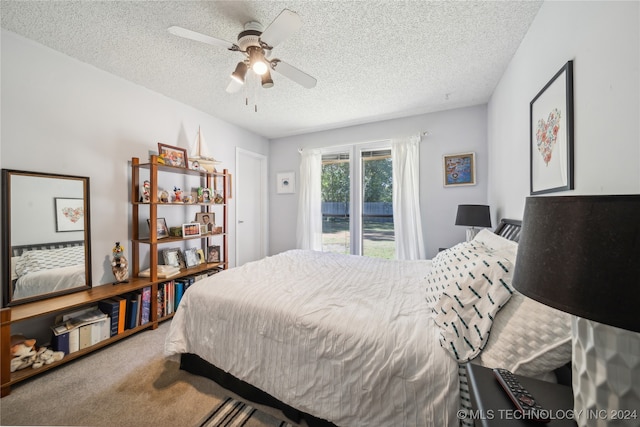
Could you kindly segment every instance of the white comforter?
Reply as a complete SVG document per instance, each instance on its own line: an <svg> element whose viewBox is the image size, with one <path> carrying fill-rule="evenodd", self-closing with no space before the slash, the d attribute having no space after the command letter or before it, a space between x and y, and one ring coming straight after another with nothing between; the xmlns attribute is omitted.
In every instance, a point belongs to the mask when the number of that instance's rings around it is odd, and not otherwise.
<svg viewBox="0 0 640 427"><path fill-rule="evenodd" d="M191 286L185 294L174 317L166 340L165 351L167 355L186 352L197 354L205 360L300 410L343 426L451 426L459 424L455 414L459 407L457 364L438 344L438 332L425 299L424 277L430 267L430 261L391 261L318 252L293 250L214 275Z"/></svg>
<svg viewBox="0 0 640 427"><path fill-rule="evenodd" d="M60 291L76 287L86 285L85 264L79 264L70 266L47 269L28 273L18 278L12 296L13 299L24 298L37 295Z"/></svg>

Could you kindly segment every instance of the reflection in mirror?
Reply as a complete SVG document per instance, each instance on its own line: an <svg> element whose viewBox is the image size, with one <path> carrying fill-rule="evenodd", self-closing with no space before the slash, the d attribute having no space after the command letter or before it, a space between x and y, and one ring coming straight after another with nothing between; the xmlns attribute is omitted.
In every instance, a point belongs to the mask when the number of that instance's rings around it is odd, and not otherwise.
<svg viewBox="0 0 640 427"><path fill-rule="evenodd" d="M2 169L3 206L3 306L13 305L86 289L91 286L90 251L89 178L81 177L10 170Z"/></svg>

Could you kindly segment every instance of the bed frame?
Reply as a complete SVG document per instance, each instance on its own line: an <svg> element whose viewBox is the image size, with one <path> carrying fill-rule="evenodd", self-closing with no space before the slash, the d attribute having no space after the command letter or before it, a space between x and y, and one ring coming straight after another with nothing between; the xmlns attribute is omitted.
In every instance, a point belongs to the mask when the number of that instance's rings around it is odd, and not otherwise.
<svg viewBox="0 0 640 427"><path fill-rule="evenodd" d="M302 412L284 403L265 392L252 385L245 382L220 369L194 354L188 353L181 354L180 369L184 370L193 374L210 378L223 387L246 400L259 404L266 405L282 411L284 415L294 422L300 424L303 418L309 427L336 427L335 424L307 413ZM520 231L522 222L518 220L506 219L502 219L494 232L499 235L513 241L518 241L520 236Z"/></svg>
<svg viewBox="0 0 640 427"><path fill-rule="evenodd" d="M32 244L16 246L11 246L12 257L21 256L25 252L35 250L42 250L63 248L67 247L82 246L84 245L84 240L78 240L74 241L56 242L48 243Z"/></svg>

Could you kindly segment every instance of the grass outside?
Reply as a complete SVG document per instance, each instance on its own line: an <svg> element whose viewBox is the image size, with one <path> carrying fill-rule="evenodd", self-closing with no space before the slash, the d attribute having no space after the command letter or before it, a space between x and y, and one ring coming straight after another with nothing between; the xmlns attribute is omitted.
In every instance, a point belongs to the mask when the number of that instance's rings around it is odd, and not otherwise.
<svg viewBox="0 0 640 427"><path fill-rule="evenodd" d="M395 259L395 253L394 228L393 222L380 222L373 218L371 219L365 219L363 223L363 255L366 256L390 259ZM349 218L332 217L334 218L323 220L323 250L337 253L350 254L350 246Z"/></svg>

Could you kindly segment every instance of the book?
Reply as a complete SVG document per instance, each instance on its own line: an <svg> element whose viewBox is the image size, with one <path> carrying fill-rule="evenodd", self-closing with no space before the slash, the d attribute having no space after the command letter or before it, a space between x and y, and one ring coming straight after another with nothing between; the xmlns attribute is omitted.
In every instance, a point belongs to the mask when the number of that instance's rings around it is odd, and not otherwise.
<svg viewBox="0 0 640 427"><path fill-rule="evenodd" d="M137 309L137 299L135 294L131 293L126 296L127 305L126 316L126 321L125 319L126 324L125 329L134 329L137 325L136 317Z"/></svg>
<svg viewBox="0 0 640 427"><path fill-rule="evenodd" d="M126 314L127 302L126 298L120 296L116 296L111 298L120 303L119 311L118 326L118 334L124 332L126 325Z"/></svg>
<svg viewBox="0 0 640 427"><path fill-rule="evenodd" d="M164 287L165 289L164 283L159 283L158 285L157 295L156 308L158 320L164 316Z"/></svg>
<svg viewBox="0 0 640 427"><path fill-rule="evenodd" d="M118 334L118 325L120 309L120 302L113 299L106 299L98 302L98 306L100 310L109 316L110 320L110 336L114 336Z"/></svg>
<svg viewBox="0 0 640 427"><path fill-rule="evenodd" d="M91 346L92 344L92 334L93 324L88 324L79 327L79 349L81 350Z"/></svg>
<svg viewBox="0 0 640 427"><path fill-rule="evenodd" d="M63 316L64 321L53 326L52 329L55 335L59 335L72 330L100 321L107 318L107 315L96 306L80 312L76 312L74 317Z"/></svg>
<svg viewBox="0 0 640 427"><path fill-rule="evenodd" d="M76 329L73 329L68 332L69 338L69 354L79 351L80 347L80 345L79 328L74 328Z"/></svg>
<svg viewBox="0 0 640 427"><path fill-rule="evenodd" d="M185 282L180 280L176 280L175 283L175 303L174 310L177 310L178 307L181 299L183 295L185 286Z"/></svg>
<svg viewBox="0 0 640 427"><path fill-rule="evenodd" d="M150 321L151 311L151 287L146 287L142 289L142 306L140 324L143 325Z"/></svg>
<svg viewBox="0 0 640 427"><path fill-rule="evenodd" d="M56 335L55 331L52 337L51 344L53 351L61 351L65 353L65 355L69 354L69 345L70 331L66 331L66 332Z"/></svg>
<svg viewBox="0 0 640 427"><path fill-rule="evenodd" d="M141 319L142 303L142 295L141 291L137 291L135 292L136 300L136 305L135 322L135 326L139 326L141 323L140 324Z"/></svg>
<svg viewBox="0 0 640 427"><path fill-rule="evenodd" d="M157 265L157 278L168 278L180 274L180 269L177 267L166 265ZM150 277L150 270L149 268L142 271L137 275L140 277Z"/></svg>

